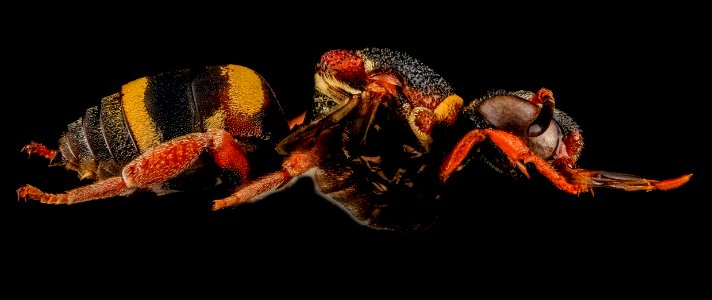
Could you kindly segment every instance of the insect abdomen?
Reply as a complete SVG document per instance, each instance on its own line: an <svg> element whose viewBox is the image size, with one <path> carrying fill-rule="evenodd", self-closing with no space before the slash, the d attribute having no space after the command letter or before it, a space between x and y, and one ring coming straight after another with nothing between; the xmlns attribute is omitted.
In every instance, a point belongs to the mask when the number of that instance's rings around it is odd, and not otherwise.
<svg viewBox="0 0 712 300"><path fill-rule="evenodd" d="M288 128L280 106L272 90L260 75L245 67L234 65L224 65L195 70L185 70L163 73L138 79L125 84L118 93L102 98L100 106L88 108L83 117L68 125L68 130L59 141L63 162L67 168L78 171L81 177L94 178L104 178L120 175L121 168L141 153L170 139L194 132L202 132L211 128L220 128L229 132L251 153L271 145L270 141L286 136Z"/></svg>

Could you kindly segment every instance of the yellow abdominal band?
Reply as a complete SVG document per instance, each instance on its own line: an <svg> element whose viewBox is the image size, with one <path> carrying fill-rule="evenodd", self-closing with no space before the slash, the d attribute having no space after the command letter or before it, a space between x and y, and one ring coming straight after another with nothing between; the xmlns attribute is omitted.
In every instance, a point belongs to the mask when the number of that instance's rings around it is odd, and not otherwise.
<svg viewBox="0 0 712 300"><path fill-rule="evenodd" d="M146 106L144 94L149 80L145 77L133 81L127 84L122 87L122 103L125 116L129 127L135 140L138 145L140 152L144 151L159 144L161 140L161 135L152 119L148 113Z"/></svg>
<svg viewBox="0 0 712 300"><path fill-rule="evenodd" d="M252 70L242 66L232 65L222 67L223 75L227 75L228 85L228 109L234 115L243 114L241 115L253 116L261 112L265 103L263 84L261 77Z"/></svg>

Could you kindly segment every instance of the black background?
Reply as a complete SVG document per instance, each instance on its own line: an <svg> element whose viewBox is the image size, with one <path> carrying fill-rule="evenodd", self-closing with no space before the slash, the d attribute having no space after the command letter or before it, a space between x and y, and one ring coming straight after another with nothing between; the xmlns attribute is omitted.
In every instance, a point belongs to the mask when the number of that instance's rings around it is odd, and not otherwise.
<svg viewBox="0 0 712 300"><path fill-rule="evenodd" d="M403 290L421 290L437 279L461 279L465 286L493 281L510 287L539 278L556 287L576 282L584 295L643 278L641 287L678 278L689 289L705 277L688 275L697 270L705 270L709 259L708 160L708 119L710 51L704 40L708 37L694 8L653 7L629 9L604 7L566 8L560 14L547 10L477 10L446 7L415 12L356 6L311 14L275 15L268 10L236 12L218 7L187 12L150 13L97 11L93 13L31 14L9 32L7 41L5 100L5 176L3 244L13 277L70 284L79 280L96 280L126 271L126 287L147 286L159 278L216 280L215 286L238 287L241 280L312 279L314 284L340 283L346 288L369 290L404 278L419 284L402 286ZM156 196L145 193L70 206L51 206L16 200L15 189L27 183L55 193L84 184L61 168L47 168L47 161L18 152L31 139L52 146L70 123L124 83L143 76L176 69L232 63L254 68L268 80L289 115L305 109L313 90L313 68L322 53L331 49L358 49L368 47L385 47L409 53L443 75L466 101L493 89L553 89L558 105L582 126L586 145L579 163L581 167L631 173L659 179L694 173L692 181L678 190L630 193L603 189L576 197L559 191L535 174L530 182L515 182L480 168L457 175L437 224L421 234L383 233L356 225L345 213L314 194L309 180L299 181L293 188L255 204L217 212L209 211L214 192ZM357 281L340 277L352 272L361 276Z"/></svg>

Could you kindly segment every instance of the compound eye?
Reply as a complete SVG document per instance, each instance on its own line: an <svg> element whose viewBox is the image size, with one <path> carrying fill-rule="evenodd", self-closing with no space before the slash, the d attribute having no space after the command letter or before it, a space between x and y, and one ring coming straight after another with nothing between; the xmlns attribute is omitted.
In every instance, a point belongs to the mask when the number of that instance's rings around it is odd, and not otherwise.
<svg viewBox="0 0 712 300"><path fill-rule="evenodd" d="M537 107L523 98L513 95L497 95L483 101L478 105L477 110L481 116L496 128L509 131L518 135L530 136L528 131L539 130L535 128L532 129L531 126L537 118L539 111Z"/></svg>

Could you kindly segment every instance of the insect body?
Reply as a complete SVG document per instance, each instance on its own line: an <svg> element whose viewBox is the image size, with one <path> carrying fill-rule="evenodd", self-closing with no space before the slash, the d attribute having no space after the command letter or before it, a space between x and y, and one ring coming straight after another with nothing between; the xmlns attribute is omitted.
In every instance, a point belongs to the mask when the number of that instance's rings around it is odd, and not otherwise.
<svg viewBox="0 0 712 300"><path fill-rule="evenodd" d="M575 195L599 187L633 190L673 189L686 183L691 175L659 181L618 173L580 169L575 165L584 142L574 120L555 108L553 93L545 88L537 92L495 92L466 104L444 79L430 68L408 55L387 49L354 50L335 50L325 53L316 68L314 102L305 122L290 131L274 95L261 77L249 69L237 66L210 67L204 70L168 73L136 80L124 86L121 92L103 99L101 107L90 108L84 117L73 123L60 141L61 160L67 168L79 171L80 176L99 179L96 183L60 194L48 194L28 185L18 189L18 196L50 203L73 203L127 194L136 189L150 189L160 192L183 189L185 182L204 182L200 186L214 185L216 176L235 187L232 194L213 203L214 210L252 201L283 186L295 177L309 175L313 177L318 191L348 212L355 220L374 228L414 230L430 224L436 215L436 198L452 173L462 168L473 158L483 158L500 171L528 175L528 166L532 166L561 190ZM52 159L58 152L33 142L25 150ZM485 145L493 149L483 156L471 150Z"/></svg>
<svg viewBox="0 0 712 300"><path fill-rule="evenodd" d="M68 130L59 140L59 153L34 142L25 147L26 151L57 160L68 169L77 171L81 178L98 179L97 183L61 194L48 194L28 185L18 189L18 195L49 203L74 203L126 194L138 188L151 189L159 193L208 187L221 182L233 185L239 184L273 164L279 167L279 159L274 157L274 144L288 134L288 127L280 106L271 89L261 76L247 68L235 64L195 70L176 71L138 79L124 85L121 91L101 99L101 105L87 109L85 115L69 125Z"/></svg>

